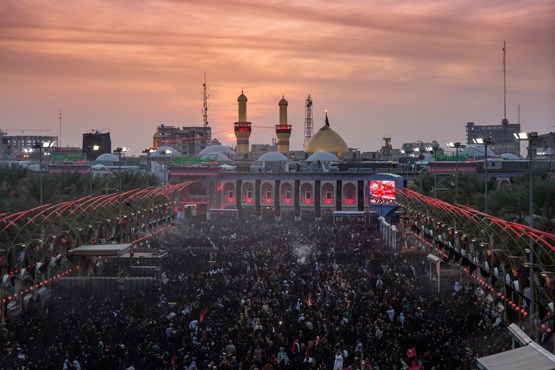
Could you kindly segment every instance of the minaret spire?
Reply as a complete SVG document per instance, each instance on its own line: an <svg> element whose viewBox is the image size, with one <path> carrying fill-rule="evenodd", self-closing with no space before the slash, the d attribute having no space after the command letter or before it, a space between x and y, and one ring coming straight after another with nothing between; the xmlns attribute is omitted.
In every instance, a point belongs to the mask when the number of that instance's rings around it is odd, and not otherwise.
<svg viewBox="0 0 555 370"><path fill-rule="evenodd" d="M291 132L291 125L288 124L287 113L288 102L284 99L284 93L282 90L282 99L278 102L279 110L279 124L275 126L277 139L277 151L288 156L289 154L289 143Z"/></svg>
<svg viewBox="0 0 555 370"><path fill-rule="evenodd" d="M237 98L238 104L238 121L234 123L234 129L235 135L237 139L237 153L241 153L245 155L249 152L250 148L249 143L249 139L251 132L251 122L247 122L247 103L248 99L243 92L243 86L241 86L241 95Z"/></svg>

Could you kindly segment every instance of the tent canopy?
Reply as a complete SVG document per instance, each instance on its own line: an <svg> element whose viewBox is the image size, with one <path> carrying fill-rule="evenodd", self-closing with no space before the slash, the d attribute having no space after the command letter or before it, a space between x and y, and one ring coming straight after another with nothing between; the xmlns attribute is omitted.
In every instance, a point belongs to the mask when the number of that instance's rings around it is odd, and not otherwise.
<svg viewBox="0 0 555 370"><path fill-rule="evenodd" d="M535 346L531 345L527 345L522 347L477 359L479 368L483 370L520 370L524 369L529 370L548 370L555 369L555 362L552 357L547 356Z"/></svg>
<svg viewBox="0 0 555 370"><path fill-rule="evenodd" d="M120 256L130 250L133 245L129 243L121 244L85 245L75 248L69 251L74 255L89 256Z"/></svg>

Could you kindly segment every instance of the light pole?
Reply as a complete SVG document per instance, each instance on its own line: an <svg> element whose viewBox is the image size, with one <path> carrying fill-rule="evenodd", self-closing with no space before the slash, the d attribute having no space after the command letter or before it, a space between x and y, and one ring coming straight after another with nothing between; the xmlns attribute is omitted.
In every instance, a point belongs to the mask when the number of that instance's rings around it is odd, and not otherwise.
<svg viewBox="0 0 555 370"><path fill-rule="evenodd" d="M535 298L534 267L535 266L534 261L534 253L532 245L532 241L531 240L530 248L526 248L525 251L528 254L529 262L524 264L528 266L530 270L529 273L530 299L530 304L529 308L530 314L530 334L537 333L537 329L535 325L535 301L534 303ZM538 339L536 334L536 336L536 342Z"/></svg>
<svg viewBox="0 0 555 370"><path fill-rule="evenodd" d="M423 186L422 181L423 183L422 165L422 161L424 157L422 153L424 150L424 145L423 141L419 140L417 140L418 144L419 142L418 147L414 148L414 151L418 153L418 159L420 162L420 168L418 169L419 185L419 190L422 195L423 192Z"/></svg>
<svg viewBox="0 0 555 370"><path fill-rule="evenodd" d="M475 142L473 143L477 144L484 145L484 154L485 158L484 173L484 213L488 213L488 172L487 174L488 168L488 145L493 143L492 142L491 138L477 138L472 140Z"/></svg>
<svg viewBox="0 0 555 370"><path fill-rule="evenodd" d="M161 151L161 153L164 157L164 186L168 184L170 182L166 180L167 174L167 169L168 165L166 162L166 156L171 154L173 150L169 149L165 149Z"/></svg>
<svg viewBox="0 0 555 370"><path fill-rule="evenodd" d="M90 188L91 194L93 191L93 172L92 165L93 155L93 151L98 151L101 147L98 145L94 145L86 147L89 158L89 168L90 184Z"/></svg>
<svg viewBox="0 0 555 370"><path fill-rule="evenodd" d="M532 189L533 181L532 169L533 165L533 143L538 136L537 132L533 132L527 133L524 132L520 133L514 133L515 138L521 141L528 141L529 168L529 208L530 226L532 226L534 208L533 210L533 193Z"/></svg>
<svg viewBox="0 0 555 370"><path fill-rule="evenodd" d="M434 141L433 145L426 148L429 153L430 151L433 155L434 161L434 190L433 194L434 198L437 198L437 152L439 148L439 145Z"/></svg>
<svg viewBox="0 0 555 370"><path fill-rule="evenodd" d="M412 152L413 154L413 149L401 149L401 153L405 153L406 155L406 176L407 182L408 184L409 168L409 156Z"/></svg>
<svg viewBox="0 0 555 370"><path fill-rule="evenodd" d="M40 205L43 205L43 179L42 160L42 152L43 148L47 148L52 147L54 143L49 141L41 142L43 141L35 141L33 148L38 149L39 151L39 172L40 186L39 184L40 190Z"/></svg>
<svg viewBox="0 0 555 370"><path fill-rule="evenodd" d="M118 164L119 170L118 168L119 187L119 191L123 191L122 187L122 183L121 164L121 155L129 150L129 148L125 147L117 147L113 152L118 154Z"/></svg>
<svg viewBox="0 0 555 370"><path fill-rule="evenodd" d="M533 193L532 189L533 181L532 169L533 165L533 143L537 136L537 132L533 132L527 133L524 132L520 133L514 133L515 138L522 141L528 141L529 169L529 210L530 224L532 227L533 219ZM532 266L530 269L530 322L531 333L535 325L535 307L534 300L535 296L534 285L534 278L533 259L534 255L533 244L533 240L530 238L530 248L525 250L529 255L529 262Z"/></svg>
<svg viewBox="0 0 555 370"><path fill-rule="evenodd" d="M150 171L149 162L149 155L154 152L154 150L150 148L146 148L148 149L144 149L142 152L146 154L146 185L148 188L149 184L149 175Z"/></svg>
<svg viewBox="0 0 555 370"><path fill-rule="evenodd" d="M458 196L458 189L459 169L459 148L465 148L466 146L461 144L460 142L448 142L450 143L446 143L449 148L456 148L456 157L455 178L455 203L457 202Z"/></svg>

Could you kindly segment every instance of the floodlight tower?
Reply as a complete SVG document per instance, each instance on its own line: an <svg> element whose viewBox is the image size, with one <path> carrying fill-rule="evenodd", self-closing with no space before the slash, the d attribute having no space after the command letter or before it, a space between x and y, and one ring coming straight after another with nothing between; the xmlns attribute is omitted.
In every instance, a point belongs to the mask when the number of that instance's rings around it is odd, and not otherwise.
<svg viewBox="0 0 555 370"><path fill-rule="evenodd" d="M309 94L306 100L305 108L305 119L304 142L304 146L309 141L313 134L314 127L313 124L313 105L312 100L310 94Z"/></svg>
<svg viewBox="0 0 555 370"><path fill-rule="evenodd" d="M210 96L208 92L208 87L206 81L206 73L204 73L204 79L202 95L203 105L202 113L203 119L203 126L206 127L208 126L208 113L207 115L208 109L208 99Z"/></svg>

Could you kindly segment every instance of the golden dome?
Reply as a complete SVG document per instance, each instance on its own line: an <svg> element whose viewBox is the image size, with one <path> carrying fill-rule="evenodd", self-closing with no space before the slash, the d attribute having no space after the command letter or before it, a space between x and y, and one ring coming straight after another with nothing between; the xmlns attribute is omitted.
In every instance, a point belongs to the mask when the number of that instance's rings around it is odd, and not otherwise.
<svg viewBox="0 0 555 370"><path fill-rule="evenodd" d="M240 102L246 102L248 101L247 97L243 94L243 91L239 97L238 97L237 101Z"/></svg>
<svg viewBox="0 0 555 370"><path fill-rule="evenodd" d="M317 152L330 152L335 154L338 156L348 151L348 147L344 140L329 126L329 122L326 114L326 124L314 135L311 138L305 145L304 152L316 153Z"/></svg>

